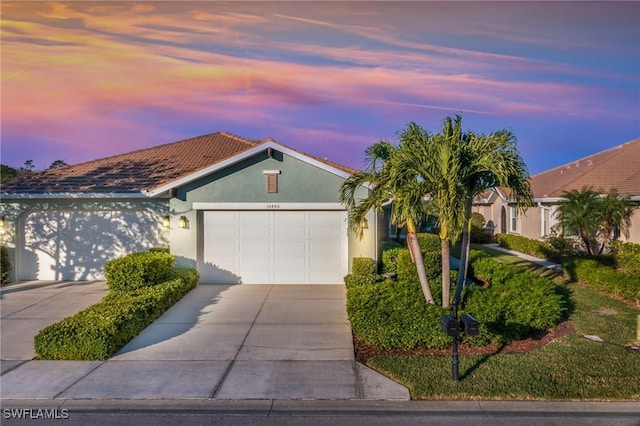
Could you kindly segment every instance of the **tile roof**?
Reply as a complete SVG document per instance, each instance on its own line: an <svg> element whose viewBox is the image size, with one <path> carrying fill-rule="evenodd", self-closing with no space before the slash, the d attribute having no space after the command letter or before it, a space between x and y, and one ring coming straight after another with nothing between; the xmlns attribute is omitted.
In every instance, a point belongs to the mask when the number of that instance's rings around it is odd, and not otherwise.
<svg viewBox="0 0 640 426"><path fill-rule="evenodd" d="M636 196L640 195L640 137L618 146L600 152L535 175L531 179L531 188L535 198L547 198L560 197L564 191L581 189L585 186L591 186L597 190L607 191L612 188L616 188L619 194L624 195Z"/></svg>
<svg viewBox="0 0 640 426"><path fill-rule="evenodd" d="M2 184L0 191L4 194L97 193L114 194L137 193L162 186L216 164L259 145L274 140L250 140L225 132L219 132L128 153L37 173L22 175ZM350 174L353 170L324 159L303 154Z"/></svg>

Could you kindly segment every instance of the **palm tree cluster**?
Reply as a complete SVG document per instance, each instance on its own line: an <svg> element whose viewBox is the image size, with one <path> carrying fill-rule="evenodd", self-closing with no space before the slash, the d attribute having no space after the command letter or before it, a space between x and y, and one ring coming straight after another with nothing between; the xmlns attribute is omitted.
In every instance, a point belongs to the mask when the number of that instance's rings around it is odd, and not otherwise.
<svg viewBox="0 0 640 426"><path fill-rule="evenodd" d="M458 115L445 118L439 133L431 133L411 121L399 135L399 143L395 145L383 140L369 147L366 152L367 167L348 178L341 187L341 199L349 211L349 227L361 235L363 219L371 209L379 210L390 201L392 210L391 221L398 226L407 226L407 245L417 268L426 303L434 303L429 287L416 234L416 224L426 213L424 198L437 205L439 232L442 250L442 307L448 307L450 298L450 245L462 236L462 251L454 304L460 299L462 287L466 279L470 239L472 204L474 197L491 188L499 186L510 189L512 199L522 209L532 204L532 199L527 168L517 150L515 137L510 131L502 130L487 135L462 130L462 117ZM371 188L368 198L355 199L355 190L363 184L369 184Z"/></svg>
<svg viewBox="0 0 640 426"><path fill-rule="evenodd" d="M597 191L592 187L584 187L580 190L572 190L566 191L562 194L563 200L559 203L556 215L562 227L562 231L567 234L579 235L589 255L602 254L608 242L612 240L616 232L624 232L629 226L632 213L637 206L632 202L629 196L619 196L616 190L612 188L606 195L602 190Z"/></svg>

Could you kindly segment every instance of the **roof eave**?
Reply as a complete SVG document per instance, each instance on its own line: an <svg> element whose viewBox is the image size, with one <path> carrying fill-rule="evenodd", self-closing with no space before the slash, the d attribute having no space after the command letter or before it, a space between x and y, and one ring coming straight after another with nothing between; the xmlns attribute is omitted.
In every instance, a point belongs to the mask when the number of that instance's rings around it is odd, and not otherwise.
<svg viewBox="0 0 640 426"><path fill-rule="evenodd" d="M2 201L9 200L40 199L120 199L124 198L128 199L135 198L145 198L144 194L140 192L130 193L71 193L67 192L65 193L0 193L0 198Z"/></svg>
<svg viewBox="0 0 640 426"><path fill-rule="evenodd" d="M345 179L351 175L346 172L291 149L272 141L268 141L221 161L210 166L161 186L147 190L141 192L147 197L156 197L180 186L193 182L210 174L238 163L257 154L267 150L269 148L275 149L283 153Z"/></svg>

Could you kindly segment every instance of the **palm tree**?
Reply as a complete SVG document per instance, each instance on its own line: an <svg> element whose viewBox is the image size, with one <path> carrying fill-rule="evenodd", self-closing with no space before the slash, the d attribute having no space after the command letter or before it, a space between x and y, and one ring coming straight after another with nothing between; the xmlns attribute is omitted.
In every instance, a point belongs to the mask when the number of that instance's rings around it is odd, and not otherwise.
<svg viewBox="0 0 640 426"><path fill-rule="evenodd" d="M422 129L411 123L400 135L400 143L396 148L387 141L381 141L369 147L365 153L368 166L365 170L358 171L345 180L340 189L340 198L349 211L348 220L349 226L358 236L362 237L364 220L368 212L374 209L379 210L389 201L393 201L391 220L393 224L407 227L407 245L417 269L422 290L427 304L435 304L429 287L421 251L416 235L416 223L424 214L422 201L427 190L425 182L418 180L417 173L405 164L404 157L422 142ZM368 197L357 199L356 192L361 186L369 184L370 188Z"/></svg>
<svg viewBox="0 0 640 426"><path fill-rule="evenodd" d="M602 243L597 251L600 255L607 244L612 238L616 230L624 232L630 224L631 214L636 207L629 197L622 197L618 195L617 190L612 189L605 195L591 187L584 187L580 190L570 190L563 193L564 200L560 202L557 212L557 216L565 232L577 233L583 242L589 255L593 254L597 246L598 236L602 238Z"/></svg>
<svg viewBox="0 0 640 426"><path fill-rule="evenodd" d="M611 189L608 194L601 198L600 203L600 211L602 218L601 230L600 233L603 237L603 241L598 254L602 254L605 246L612 238L616 230L620 232L625 232L631 224L631 217L633 210L638 207L631 201L630 196L619 196L616 189Z"/></svg>
<svg viewBox="0 0 640 426"><path fill-rule="evenodd" d="M597 233L600 227L601 221L601 214L599 206L599 202L600 194L591 187L584 187L580 190L575 190L564 191L562 195L564 199L558 203L558 208L556 214L564 232L572 234L577 233L583 242L589 255L593 254L592 248L595 242Z"/></svg>
<svg viewBox="0 0 640 426"><path fill-rule="evenodd" d="M415 145L412 150L401 153L405 166L417 173L419 182L424 182L430 198L437 205L438 213L439 236L441 241L442 277L442 306L447 308L449 304L450 282L450 243L458 238L461 232L463 221L464 198L463 189L460 178L462 171L462 154L463 140L467 137L461 131L461 120L457 116L455 121L447 117L440 133L431 135L414 123L409 123L415 130L416 138L422 142Z"/></svg>
<svg viewBox="0 0 640 426"><path fill-rule="evenodd" d="M468 260L472 214L471 210L473 199L487 190L498 186L508 188L518 207L522 209L532 205L532 196L527 168L517 149L515 136L507 130L500 130L487 136L468 132L464 142L463 154L462 159L463 163L461 180L465 194L464 225L462 233L462 246L460 258L460 264L454 299L454 305L459 302L468 270Z"/></svg>
<svg viewBox="0 0 640 426"><path fill-rule="evenodd" d="M497 186L504 186L512 189L512 194L519 206L523 207L532 203L527 169L515 146L515 137L509 132L504 130L493 133L488 136L462 131L462 117L457 114L454 118L446 116L440 133L430 136L425 132L426 142L419 145L417 150L409 154L406 162L419 173L419 179L427 183L431 197L439 208L438 216L442 253L442 307L449 307L450 291L450 244L462 234L463 240L459 274L455 301L459 298L468 267L469 238L471 222L471 210L473 198L488 189Z"/></svg>

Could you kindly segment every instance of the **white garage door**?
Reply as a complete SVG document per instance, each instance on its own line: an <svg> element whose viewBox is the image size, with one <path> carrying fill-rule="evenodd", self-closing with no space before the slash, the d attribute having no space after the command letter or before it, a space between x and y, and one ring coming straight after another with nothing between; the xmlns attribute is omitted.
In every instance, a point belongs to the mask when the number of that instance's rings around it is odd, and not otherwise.
<svg viewBox="0 0 640 426"><path fill-rule="evenodd" d="M81 280L104 279L104 264L110 260L135 251L145 251L152 247L167 245L162 243L157 219L152 212L146 210L136 211L84 211L53 210L49 211L35 211L27 214L24 221L19 258L18 280Z"/></svg>
<svg viewBox="0 0 640 426"><path fill-rule="evenodd" d="M348 265L347 213L343 211L205 211L204 216L204 239L203 262L200 266L201 282L216 283L240 283L255 284L264 283L287 284L340 284L347 273Z"/></svg>

